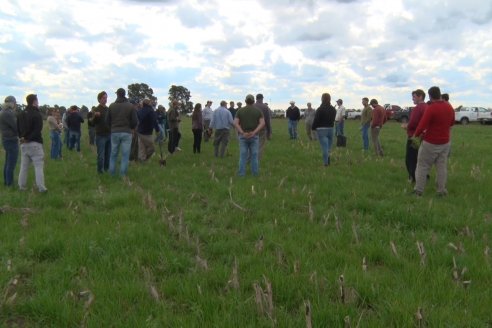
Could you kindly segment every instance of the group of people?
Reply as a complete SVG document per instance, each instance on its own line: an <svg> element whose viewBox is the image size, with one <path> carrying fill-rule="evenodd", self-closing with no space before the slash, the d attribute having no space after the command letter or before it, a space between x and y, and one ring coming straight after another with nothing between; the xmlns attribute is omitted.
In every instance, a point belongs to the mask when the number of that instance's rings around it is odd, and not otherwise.
<svg viewBox="0 0 492 328"><path fill-rule="evenodd" d="M121 88L116 91L116 100L108 107L108 95L104 90L97 95L98 105L88 115L89 130L92 131L97 151L97 172L115 174L120 151L119 176L126 176L131 156L132 146L138 144L136 160L146 162L155 152L154 142L162 143L167 137L169 155L179 151L180 131L180 101L173 100L168 111L160 105L156 111L150 98L137 101L127 99L125 90ZM259 175L259 161L262 156L265 144L272 136L271 112L260 93L255 96L249 94L245 98L246 105L230 103L222 100L218 109L212 110L212 101L208 101L203 109L200 103L196 104L192 113L193 153L200 154L202 138L207 143L213 136L214 156L225 157L231 136L239 141L239 176L246 175L246 164L250 163L252 174ZM436 165L438 195L446 195L447 162L450 146L450 129L454 122L454 111L448 101L444 100L438 87L433 87L428 90L430 101L425 103L426 93L420 89L411 92L415 107L411 112L408 124L402 125L407 131L406 164L410 182L415 183L414 194L422 195L432 165ZM15 115L16 99L12 96L5 98L3 109L0 113L0 130L6 155L4 170L4 183L8 186L13 186L13 177L20 145L21 155L21 166L18 183L21 190L26 189L28 167L32 163L35 169L36 184L40 192L46 192L43 169L44 160L42 132L43 122L38 107L37 95L26 96L27 107L20 115ZM331 95L325 92L321 97L321 105L315 110L309 102L304 115L308 140L318 140L322 153L323 165L331 165L330 156L334 136L344 136L344 122L345 110L342 99L337 99L337 108L331 105ZM64 143L69 150L80 151L81 125L84 121L76 106L72 106L61 118L58 110L53 109L49 111L47 120L52 142L50 155L52 159L60 159L62 155L61 133L65 131ZM385 109L374 99L363 97L362 101L361 128L363 150L368 151L370 130L375 155L383 156L379 135L386 119ZM286 114L290 139L297 139L297 125L301 117L299 109L292 100ZM154 130L157 138L152 137Z"/></svg>

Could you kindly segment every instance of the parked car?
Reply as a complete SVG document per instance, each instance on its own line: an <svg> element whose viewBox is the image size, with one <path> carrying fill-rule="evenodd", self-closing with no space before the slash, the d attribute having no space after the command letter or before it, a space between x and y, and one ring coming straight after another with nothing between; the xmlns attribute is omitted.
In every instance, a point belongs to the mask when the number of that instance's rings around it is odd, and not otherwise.
<svg viewBox="0 0 492 328"><path fill-rule="evenodd" d="M392 119L402 123L408 123L410 117L411 109L405 108L403 108L399 110L393 112Z"/></svg>
<svg viewBox="0 0 492 328"><path fill-rule="evenodd" d="M358 109L359 110L350 109L352 110L347 110L346 113L345 119L350 119L359 120L361 118L362 110Z"/></svg>
<svg viewBox="0 0 492 328"><path fill-rule="evenodd" d="M285 111L281 109L274 109L272 112L272 118L285 118Z"/></svg>
<svg viewBox="0 0 492 328"><path fill-rule="evenodd" d="M460 106L455 109L455 121L461 123L462 125L466 125L471 122L481 122L485 123L490 119L491 115L491 110L481 107L468 107Z"/></svg>
<svg viewBox="0 0 492 328"><path fill-rule="evenodd" d="M386 104L385 103L384 108L386 112L386 120L388 120L392 119L393 116L396 111L399 111L403 109L401 107L397 105Z"/></svg>

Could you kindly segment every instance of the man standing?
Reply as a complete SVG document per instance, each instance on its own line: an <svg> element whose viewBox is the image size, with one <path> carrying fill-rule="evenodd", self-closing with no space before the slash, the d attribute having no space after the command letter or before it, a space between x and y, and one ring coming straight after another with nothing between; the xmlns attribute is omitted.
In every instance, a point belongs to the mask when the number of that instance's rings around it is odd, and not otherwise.
<svg viewBox="0 0 492 328"><path fill-rule="evenodd" d="M2 137L2 143L5 150L5 160L3 173L4 181L4 185L9 187L13 186L13 178L18 156L19 149L18 142L18 136L17 119L15 114L16 104L16 100L14 96L9 96L5 98L3 108L0 112L0 130Z"/></svg>
<svg viewBox="0 0 492 328"><path fill-rule="evenodd" d="M230 132L229 130L234 123L231 112L226 108L228 102L224 101L221 101L220 105L214 112L211 120L209 130L211 135L212 129L215 129L214 148L214 153L215 157L224 157L226 148L229 141Z"/></svg>
<svg viewBox="0 0 492 328"><path fill-rule="evenodd" d="M409 180L414 184L416 180L415 173L417 164L418 154L418 146L414 143L412 138L419 123L428 105L425 102L425 93L422 89L418 89L412 92L412 99L415 106L412 110L410 114L410 118L407 125L404 124L401 126L407 130L406 156L405 159L408 176Z"/></svg>
<svg viewBox="0 0 492 328"><path fill-rule="evenodd" d="M138 123L136 111L125 96L126 92L123 88L119 88L116 92L117 98L109 107L108 114L108 123L110 127L111 135L111 151L109 167L109 171L112 176L115 176L116 167L116 163L121 148L120 176L126 176L128 169L131 145L132 141L132 135Z"/></svg>
<svg viewBox="0 0 492 328"><path fill-rule="evenodd" d="M315 140L317 140L317 136L313 129L312 130L312 126L314 119L316 111L312 108L312 105L309 101L307 104L307 108L305 114L305 129L308 137L310 141Z"/></svg>
<svg viewBox="0 0 492 328"><path fill-rule="evenodd" d="M84 121L80 114L77 105L70 106L68 117L67 115L67 123L69 130L69 150L73 150L76 144L76 152L80 152L81 127L81 125Z"/></svg>
<svg viewBox="0 0 492 328"><path fill-rule="evenodd" d="M179 110L180 104L178 100L173 100L167 114L170 129L168 145L168 150L171 155L177 150L178 151L182 150L178 146L180 138L179 125L181 121Z"/></svg>
<svg viewBox="0 0 492 328"><path fill-rule="evenodd" d="M415 195L421 196L424 190L427 181L427 177L433 165L436 165L437 179L437 194L445 197L448 193L446 188L447 178L447 161L450 148L450 131L455 119L455 114L451 105L447 102L441 99L441 93L439 87L433 86L428 91L431 102L425 110L423 115L413 135L414 138L423 136L423 140L418 153L418 158L416 172L416 184L414 190Z"/></svg>
<svg viewBox="0 0 492 328"><path fill-rule="evenodd" d="M212 101L208 100L204 108L202 113L202 117L204 125L203 129L204 131L204 141L207 142L210 138L210 133L209 129L211 120L213 115L213 110L211 109Z"/></svg>
<svg viewBox="0 0 492 328"><path fill-rule="evenodd" d="M369 105L369 99L365 96L362 100L363 109L361 115L361 130L362 134L363 146L364 151L368 151L369 149L369 138L368 133L370 126L372 118L372 110L370 106Z"/></svg>
<svg viewBox="0 0 492 328"><path fill-rule="evenodd" d="M95 108L93 117L92 118L93 124L95 128L95 139L97 151L97 172L100 173L106 172L109 170L109 166L111 150L111 132L110 127L107 120L108 114L108 107L106 106L108 97L106 92L102 91L97 95L97 99L99 103L97 107Z"/></svg>
<svg viewBox="0 0 492 328"><path fill-rule="evenodd" d="M376 156L383 156L383 150L379 138L380 132L385 121L385 111L383 107L379 105L377 99L371 99L370 104L373 107L371 129L371 135L374 148Z"/></svg>
<svg viewBox="0 0 492 328"><path fill-rule="evenodd" d="M27 106L23 113L18 116L18 126L21 148L21 161L18 181L19 189L23 191L28 189L26 188L29 165L32 163L34 167L36 184L39 192L43 193L47 192L44 179L44 155L42 134L43 120L38 108L39 105L37 95L33 94L29 94L26 98Z"/></svg>
<svg viewBox="0 0 492 328"><path fill-rule="evenodd" d="M149 99L144 99L142 103L142 108L137 111L138 122L138 157L139 161L143 162L149 159L155 152L154 141L152 137L153 129L157 133L159 132L159 128L157 124L156 117L154 110L152 106L152 101Z"/></svg>
<svg viewBox="0 0 492 328"><path fill-rule="evenodd" d="M290 101L290 106L286 111L286 116L288 119L288 129L290 137L290 139L297 139L297 128L298 122L300 119L300 111L298 107L296 106L294 101Z"/></svg>
<svg viewBox="0 0 492 328"><path fill-rule="evenodd" d="M251 157L251 166L252 174L256 177L259 173L259 164L258 160L259 142L259 138L258 134L265 125L263 114L258 108L253 105L255 101L253 95L249 94L245 97L246 106L239 109L236 113L234 124L239 134L240 155L238 176L244 176L246 172L246 164L249 154Z"/></svg>
<svg viewBox="0 0 492 328"><path fill-rule="evenodd" d="M230 101L229 104L230 105L228 109L230 112L234 120L235 116L237 110L234 108L235 104L234 101Z"/></svg>
<svg viewBox="0 0 492 328"><path fill-rule="evenodd" d="M342 98L337 100L337 105L336 126L336 136L344 136L344 126L345 114L346 110L344 106L343 107L343 102Z"/></svg>
<svg viewBox="0 0 492 328"><path fill-rule="evenodd" d="M272 132L271 123L271 119L270 110L267 104L263 103L264 98L262 94L256 94L256 101L255 106L262 111L265 124L264 128L260 130L259 135L259 148L258 159L261 160L263 152L265 147L266 141L271 139Z"/></svg>

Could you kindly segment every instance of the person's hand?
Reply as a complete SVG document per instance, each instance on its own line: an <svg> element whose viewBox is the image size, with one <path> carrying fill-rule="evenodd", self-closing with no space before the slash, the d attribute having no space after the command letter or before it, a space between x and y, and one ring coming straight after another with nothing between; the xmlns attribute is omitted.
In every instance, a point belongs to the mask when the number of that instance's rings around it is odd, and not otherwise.
<svg viewBox="0 0 492 328"><path fill-rule="evenodd" d="M407 123L403 123L400 125L402 127L400 128L407 129L408 124Z"/></svg>
<svg viewBox="0 0 492 328"><path fill-rule="evenodd" d="M421 139L420 137L416 137L414 136L410 138L411 144L410 142L410 146L414 149L419 149L421 143Z"/></svg>

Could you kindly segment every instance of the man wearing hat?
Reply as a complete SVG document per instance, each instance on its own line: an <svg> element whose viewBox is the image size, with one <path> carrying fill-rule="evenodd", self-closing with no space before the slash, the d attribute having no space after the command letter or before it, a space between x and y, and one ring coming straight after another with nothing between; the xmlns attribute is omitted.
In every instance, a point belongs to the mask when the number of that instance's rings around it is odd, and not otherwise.
<svg viewBox="0 0 492 328"><path fill-rule="evenodd" d="M271 122L270 110L267 104L266 105L263 101L264 98L262 94L256 94L256 101L255 106L262 111L265 123L265 127L260 131L259 136L259 150L258 159L261 160L264 149L267 139L270 140L272 135Z"/></svg>
<svg viewBox="0 0 492 328"><path fill-rule="evenodd" d="M255 100L253 95L249 94L245 97L246 106L240 108L236 113L234 124L239 135L240 156L238 176L244 176L246 172L246 164L248 157L248 153L251 157L251 166L252 174L256 177L259 173L259 164L258 160L259 142L259 132L263 129L265 122L262 111L257 108L254 104Z"/></svg>
<svg viewBox="0 0 492 328"><path fill-rule="evenodd" d="M344 126L345 114L346 110L344 106L343 105L343 100L338 98L337 102L337 106L336 125L336 136L344 136Z"/></svg>
<svg viewBox="0 0 492 328"><path fill-rule="evenodd" d="M22 190L27 190L26 186L27 182L28 170L31 163L33 164L35 172L35 180L39 192L43 193L47 192L44 179L44 155L42 134L43 120L38 108L39 105L37 95L33 94L29 94L26 98L27 106L23 112L17 117L19 134L21 147L21 161L18 181L19 189Z"/></svg>
<svg viewBox="0 0 492 328"><path fill-rule="evenodd" d="M128 169L131 145L132 141L132 136L138 123L136 111L134 107L125 96L126 92L123 88L119 88L116 93L117 99L109 106L108 115L108 123L110 127L111 135L111 151L109 167L110 174L114 176L116 169L116 162L121 148L120 176L126 176Z"/></svg>
<svg viewBox="0 0 492 328"><path fill-rule="evenodd" d="M12 96L5 97L3 108L0 112L0 132L2 136L2 143L5 150L4 177L4 186L13 186L13 177L19 151L18 140L17 119L14 112L16 108L16 99Z"/></svg>
<svg viewBox="0 0 492 328"><path fill-rule="evenodd" d="M286 111L286 116L288 119L288 127L290 138L291 139L297 139L297 126L301 116L300 115L300 111L298 107L296 106L294 101L290 101L290 106Z"/></svg>

